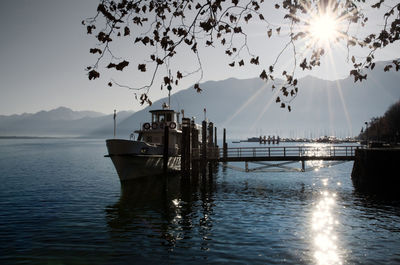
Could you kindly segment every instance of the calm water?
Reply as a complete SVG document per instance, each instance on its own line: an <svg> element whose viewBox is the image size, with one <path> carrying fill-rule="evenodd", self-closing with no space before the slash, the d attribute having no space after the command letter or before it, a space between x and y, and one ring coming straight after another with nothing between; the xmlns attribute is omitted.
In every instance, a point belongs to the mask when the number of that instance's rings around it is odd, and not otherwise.
<svg viewBox="0 0 400 265"><path fill-rule="evenodd" d="M350 177L352 162L303 173L272 172L244 173L220 166L213 178L200 176L194 185L182 185L179 176L169 178L168 193L163 192L162 182L155 178L121 188L118 177L110 160L102 156L106 153L104 140L68 140L62 139L6 140L2 139L0 145L0 264L24 263L29 264L111 264L144 263L167 264L175 263L284 264L400 264L400 202L384 201L356 193L353 188Z"/></svg>

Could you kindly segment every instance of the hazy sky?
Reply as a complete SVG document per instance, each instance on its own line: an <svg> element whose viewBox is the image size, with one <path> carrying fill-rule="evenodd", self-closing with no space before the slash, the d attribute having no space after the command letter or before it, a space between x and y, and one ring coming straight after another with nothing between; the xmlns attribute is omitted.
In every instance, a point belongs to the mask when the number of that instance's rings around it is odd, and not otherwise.
<svg viewBox="0 0 400 265"><path fill-rule="evenodd" d="M141 108L138 102L134 100L132 91L114 86L110 88L106 85L107 81L111 76L105 75L101 80L89 81L83 68L94 62L95 57L89 54L88 50L94 46L94 40L86 35L85 29L81 24L82 19L93 16L96 11L98 0L2 0L0 12L0 33L1 37L0 48L0 114L9 114L47 110L61 106L69 107L75 110L93 110L105 113L112 113L113 109L124 110L137 110ZM209 80L219 80L231 77L244 78L251 78L259 75L261 67L256 68L252 67L232 69L226 65L231 61L220 51L209 50L202 50L204 75L202 82ZM250 30L249 39L250 46L260 54L264 68L271 64L283 42L279 39L272 41L266 42L266 32L257 24ZM339 49L332 52L331 57L337 60L335 66L329 63L315 72L305 73L328 79L345 78L348 74L350 66L343 63L345 59L344 52ZM395 46L378 55L378 59L387 60L400 57L399 47ZM160 91L157 86L150 93L153 100L166 96L166 91ZM187 88L195 82L198 77L185 81L178 87L174 87L174 91ZM281 14L273 13L270 17L272 21L279 24ZM133 57L142 51L137 50L133 51L123 47L120 52L129 51ZM129 78L141 81L141 77L128 75L123 80L129 82ZM372 22L378 17L371 17Z"/></svg>

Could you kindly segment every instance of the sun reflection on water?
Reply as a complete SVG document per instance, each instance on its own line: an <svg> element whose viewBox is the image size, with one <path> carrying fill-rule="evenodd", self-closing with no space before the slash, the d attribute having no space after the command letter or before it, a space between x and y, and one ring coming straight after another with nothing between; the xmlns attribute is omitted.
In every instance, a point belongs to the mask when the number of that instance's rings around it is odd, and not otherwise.
<svg viewBox="0 0 400 265"><path fill-rule="evenodd" d="M321 198L317 203L313 212L312 219L312 223L313 243L314 251L313 255L317 264L342 264L341 258L338 252L338 248L337 237L335 233L335 228L338 224L338 222L335 218L334 212L334 208L336 204L336 194L325 191L321 193Z"/></svg>

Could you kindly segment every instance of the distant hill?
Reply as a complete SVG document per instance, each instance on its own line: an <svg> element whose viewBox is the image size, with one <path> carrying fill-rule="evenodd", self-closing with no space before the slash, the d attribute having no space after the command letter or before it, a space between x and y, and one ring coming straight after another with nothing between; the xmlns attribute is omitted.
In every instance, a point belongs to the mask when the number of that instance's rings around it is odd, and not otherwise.
<svg viewBox="0 0 400 265"><path fill-rule="evenodd" d="M266 84L258 78L242 80L233 78L221 81L211 81L201 84L202 91L199 95L193 87L177 92L171 96L172 107L176 110L185 109L185 116L196 117L197 123L203 119L203 109L207 108L207 118L215 123L218 128L227 128L229 137L234 138L263 135L279 135L285 137L316 137L324 135L335 135L340 137L358 135L364 123L372 117L382 115L388 107L400 98L400 74L396 72L383 72L383 63L378 63L374 71L368 73L368 81L354 83L352 76L342 80L330 81L308 76L299 80L299 93L292 103L292 112L282 109L275 102L275 97L270 84ZM153 103L153 105L135 113L118 124L118 133L120 137L126 137L135 129L139 129L142 122L150 120L148 110L160 108L167 99L163 99ZM93 135L105 135L105 129L93 131Z"/></svg>
<svg viewBox="0 0 400 265"><path fill-rule="evenodd" d="M90 135L93 130L97 130L106 126L111 126L111 134L112 130L113 119L112 115L106 115L102 113L90 111L74 111L65 107L61 107L48 111L42 111L32 114L25 113L20 115L12 115L8 116L0 115L0 136L81 136ZM134 112L121 112L117 115L123 119L129 116Z"/></svg>

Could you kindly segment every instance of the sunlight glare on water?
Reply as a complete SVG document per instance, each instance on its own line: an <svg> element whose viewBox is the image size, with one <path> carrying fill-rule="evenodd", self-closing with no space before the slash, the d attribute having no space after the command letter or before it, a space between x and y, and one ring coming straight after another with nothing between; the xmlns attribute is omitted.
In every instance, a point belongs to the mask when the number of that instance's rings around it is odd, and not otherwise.
<svg viewBox="0 0 400 265"><path fill-rule="evenodd" d="M336 205L336 194L326 191L322 191L320 199L316 203L315 208L312 215L312 229L314 244L314 257L317 264L342 264L341 258L338 252L338 243L337 236L335 232L335 227L339 224L335 217L334 209Z"/></svg>

